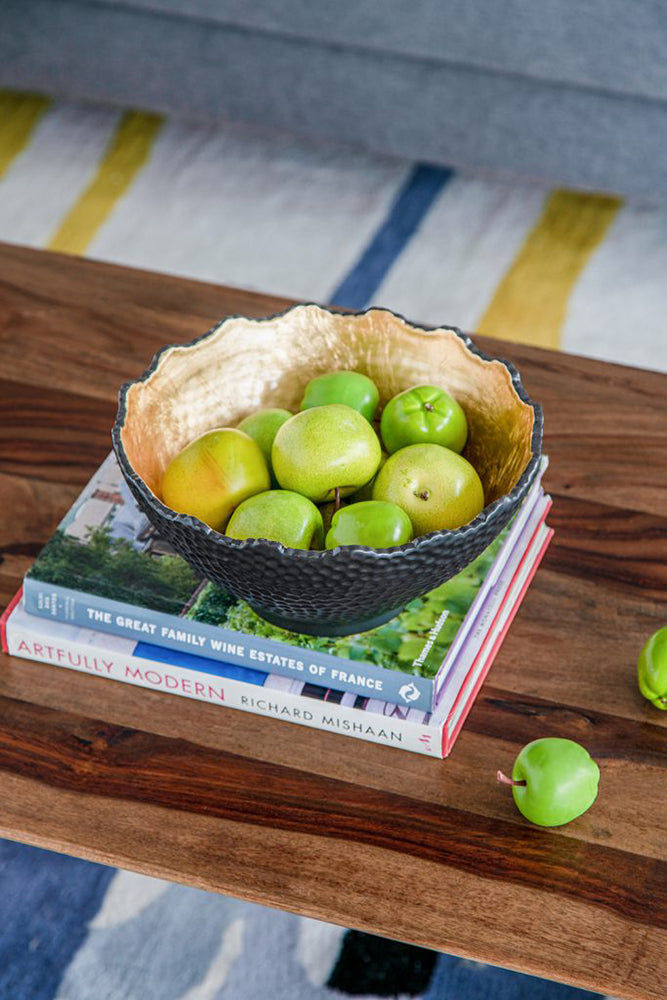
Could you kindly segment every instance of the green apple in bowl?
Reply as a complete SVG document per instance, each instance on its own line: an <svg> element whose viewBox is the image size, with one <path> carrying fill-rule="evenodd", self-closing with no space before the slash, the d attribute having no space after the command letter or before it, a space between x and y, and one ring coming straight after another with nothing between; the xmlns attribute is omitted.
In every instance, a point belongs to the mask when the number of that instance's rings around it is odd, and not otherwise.
<svg viewBox="0 0 667 1000"><path fill-rule="evenodd" d="M182 449L170 462L163 476L161 487L161 498L166 506L177 512L194 516L215 530L222 531L234 509L246 499L269 488L270 484L269 468L259 445L247 434L237 428L220 428L205 433Z"/></svg>
<svg viewBox="0 0 667 1000"><path fill-rule="evenodd" d="M381 419L381 436L386 449L390 453L412 444L429 443L438 444L460 453L466 444L468 433L467 418L460 404L444 390L430 385L420 385L406 390L393 397L384 408Z"/></svg>
<svg viewBox="0 0 667 1000"><path fill-rule="evenodd" d="M377 476L373 489L373 499L394 502L407 513L412 523L415 537L439 530L458 528L474 519L484 508L484 493L481 481L473 466L458 454L437 444L422 444L404 447L390 456Z"/></svg>
<svg viewBox="0 0 667 1000"><path fill-rule="evenodd" d="M243 431L255 440L261 449L268 464L270 464L272 445L278 430L293 414L286 409L274 408L265 408L252 413L239 423L238 428Z"/></svg>
<svg viewBox="0 0 667 1000"><path fill-rule="evenodd" d="M348 505L334 513L325 541L325 548L330 549L340 546L355 545L376 548L387 548L404 544L411 540L413 534L411 522L407 514L399 507L392 503L371 500Z"/></svg>
<svg viewBox="0 0 667 1000"><path fill-rule="evenodd" d="M369 422L356 410L346 405L332 404L309 408L297 414L284 423L277 432L272 449L272 464L275 476L283 489L295 491L318 503L350 495L371 479L377 470L381 456L380 442Z"/></svg>
<svg viewBox="0 0 667 1000"><path fill-rule="evenodd" d="M323 533L322 517L317 507L309 500L300 494L285 490L270 490L258 494L246 500L236 509L229 522L225 532L229 537L244 540L249 538L269 540L279 542L288 547L305 550L322 547Z"/></svg>
<svg viewBox="0 0 667 1000"><path fill-rule="evenodd" d="M311 380L306 387L301 405L301 410L335 403L347 405L361 413L368 421L372 421L379 403L379 392L373 381L362 373L346 370L341 370L324 374Z"/></svg>
<svg viewBox="0 0 667 1000"><path fill-rule="evenodd" d="M641 694L657 708L663 711L667 710L667 627L663 627L655 632L646 642L640 654L637 668L638 682Z"/></svg>
<svg viewBox="0 0 667 1000"><path fill-rule="evenodd" d="M600 772L598 766L584 747L572 740L560 738L542 738L531 742L522 749L515 760L511 780L501 771L496 772L498 781L511 786L515 803L520 812L531 822L537 825L551 827L560 826L570 822L588 810L597 797Z"/></svg>

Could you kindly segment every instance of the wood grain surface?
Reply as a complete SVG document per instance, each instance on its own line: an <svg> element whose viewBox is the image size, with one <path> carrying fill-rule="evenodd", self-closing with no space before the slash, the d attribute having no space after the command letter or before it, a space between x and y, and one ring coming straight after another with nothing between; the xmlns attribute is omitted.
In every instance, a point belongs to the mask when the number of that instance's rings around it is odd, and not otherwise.
<svg viewBox="0 0 667 1000"><path fill-rule="evenodd" d="M444 762L253 716L10 658L0 660L0 835L579 985L621 997L662 998L667 988L667 870L666 719L638 695L635 662L646 635L667 621L667 378L661 375L479 338L481 347L515 362L531 395L544 405L549 489L556 500L549 519L557 533L450 759ZM43 543L107 451L119 384L141 372L161 345L193 338L227 313L267 315L289 304L278 298L0 245L0 598L6 604ZM494 779L497 768L508 769L522 744L545 734L569 737L585 743L601 766L600 796L591 811L562 829L542 830L526 824Z"/></svg>

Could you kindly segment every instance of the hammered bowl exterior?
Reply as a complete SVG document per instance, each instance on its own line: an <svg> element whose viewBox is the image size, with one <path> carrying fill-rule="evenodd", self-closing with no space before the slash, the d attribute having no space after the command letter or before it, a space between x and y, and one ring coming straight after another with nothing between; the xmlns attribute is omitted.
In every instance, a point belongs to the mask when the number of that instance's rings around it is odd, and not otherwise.
<svg viewBox="0 0 667 1000"><path fill-rule="evenodd" d="M490 503L474 521L454 531L435 532L398 547L382 550L348 547L322 552L300 552L266 540L239 541L218 533L192 517L171 511L159 500L130 463L123 444L122 431L126 415L126 393L132 382L121 390L118 414L112 435L114 447L123 474L139 506L163 538L199 572L270 619L290 623L293 630L318 634L345 634L359 630L359 623L384 618L459 573L491 544L519 508L534 479L541 456L542 424L541 409L526 396L517 371L504 361L516 392L534 411L530 460L512 491ZM471 352L487 359L468 338L457 332ZM141 379L146 379L159 363L159 354Z"/></svg>

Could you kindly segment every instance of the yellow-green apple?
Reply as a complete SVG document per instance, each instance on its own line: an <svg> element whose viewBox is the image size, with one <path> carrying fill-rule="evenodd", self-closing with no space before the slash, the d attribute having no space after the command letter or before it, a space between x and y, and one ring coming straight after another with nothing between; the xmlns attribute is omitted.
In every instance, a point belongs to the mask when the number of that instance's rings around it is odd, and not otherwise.
<svg viewBox="0 0 667 1000"><path fill-rule="evenodd" d="M321 503L354 493L376 473L381 457L380 442L369 422L356 410L346 405L332 404L309 408L292 417L281 426L276 435L272 451L272 464L275 476L282 488L300 493L317 503Z"/></svg>
<svg viewBox="0 0 667 1000"><path fill-rule="evenodd" d="M300 494L285 490L270 490L258 494L244 501L234 512L227 526L226 535L238 539L265 539L279 542L288 547L305 550L322 547L323 535L323 526L322 517L317 507L308 499Z"/></svg>
<svg viewBox="0 0 667 1000"><path fill-rule="evenodd" d="M415 537L439 530L457 528L473 520L484 507L484 493L481 481L473 466L460 455L437 444L419 444L402 448L389 457L377 476L373 489L373 499L394 502L407 513L412 523Z"/></svg>
<svg viewBox="0 0 667 1000"><path fill-rule="evenodd" d="M268 465L258 444L247 434L237 428L218 428L204 434L190 443L172 459L163 476L161 487L161 497L165 505L178 512L191 515L218 531L222 531L234 509L245 499L270 488L270 478Z"/></svg>

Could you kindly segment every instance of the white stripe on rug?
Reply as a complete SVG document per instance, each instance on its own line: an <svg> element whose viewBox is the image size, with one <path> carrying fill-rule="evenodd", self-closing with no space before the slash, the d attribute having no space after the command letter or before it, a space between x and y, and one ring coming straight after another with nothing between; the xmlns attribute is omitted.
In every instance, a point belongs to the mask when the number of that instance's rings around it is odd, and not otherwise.
<svg viewBox="0 0 667 1000"><path fill-rule="evenodd" d="M244 922L243 918L237 918L223 931L219 951L213 959L203 980L183 994L179 1000L213 1000L226 982L231 967L243 951Z"/></svg>
<svg viewBox="0 0 667 1000"><path fill-rule="evenodd" d="M621 363L667 371L667 207L626 205L620 211L603 242L596 250L571 297L561 343L564 350Z"/></svg>
<svg viewBox="0 0 667 1000"><path fill-rule="evenodd" d="M91 930L105 930L133 919L146 909L160 896L170 889L170 883L159 879L124 870L118 870L108 888L100 909L89 926Z"/></svg>
<svg viewBox="0 0 667 1000"><path fill-rule="evenodd" d="M304 917L299 917L298 934L295 950L295 957L303 969L312 986L324 986L330 977L339 955L343 939L346 933L346 928Z"/></svg>
<svg viewBox="0 0 667 1000"><path fill-rule="evenodd" d="M241 957L242 949L241 928L237 927L228 939L227 932L231 927L252 917L261 907L183 886L148 879L143 881L134 880L135 900L127 905L119 888L112 899L104 901L99 914L106 910L102 927L95 921L64 974L57 993L57 1000L181 1000L192 992L192 997L203 996L204 984L214 984L207 997L216 996ZM118 873L118 887L131 885L133 881ZM159 893L155 881L165 887ZM136 907L137 900L143 896L142 905Z"/></svg>
<svg viewBox="0 0 667 1000"><path fill-rule="evenodd" d="M87 255L117 262L308 299L322 299L329 291L333 281L350 267L388 210L411 167L361 153L337 150L231 127L207 127L171 119L165 125L155 143L150 160L89 247Z"/></svg>
<svg viewBox="0 0 667 1000"><path fill-rule="evenodd" d="M416 234L376 293L374 302L391 308L416 321L432 325L448 323L474 330L496 288L542 209L547 189L541 186L498 182L469 176L456 176L447 185Z"/></svg>
<svg viewBox="0 0 667 1000"><path fill-rule="evenodd" d="M26 148L13 161L0 185L0 239L40 247L47 243L76 198L94 175L120 114L116 110L63 103L55 105L45 113Z"/></svg>

